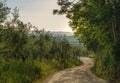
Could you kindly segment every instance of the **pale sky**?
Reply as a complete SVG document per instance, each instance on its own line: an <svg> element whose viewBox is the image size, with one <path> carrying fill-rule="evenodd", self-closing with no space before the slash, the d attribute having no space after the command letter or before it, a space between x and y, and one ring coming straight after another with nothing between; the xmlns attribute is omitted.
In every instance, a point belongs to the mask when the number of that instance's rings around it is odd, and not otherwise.
<svg viewBox="0 0 120 83"><path fill-rule="evenodd" d="M60 16L58 15L53 15L52 13L53 9L55 9L59 8L57 4L57 0L7 0L7 3L8 7L12 8L13 10L16 7L20 8L19 9L20 18L22 21L26 23L31 22L32 25L36 26L40 29L44 29L43 28L48 31L61 31L72 32L72 30L69 26L68 24L68 20L65 16L65 15Z"/></svg>

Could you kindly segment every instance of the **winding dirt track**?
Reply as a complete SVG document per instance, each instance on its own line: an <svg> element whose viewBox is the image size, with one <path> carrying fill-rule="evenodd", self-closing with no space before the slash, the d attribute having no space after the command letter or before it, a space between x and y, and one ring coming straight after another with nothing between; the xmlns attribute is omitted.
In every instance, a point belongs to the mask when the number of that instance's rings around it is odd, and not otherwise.
<svg viewBox="0 0 120 83"><path fill-rule="evenodd" d="M82 65L77 67L64 70L57 73L51 76L42 82L43 83L109 83L105 80L101 79L97 77L91 73L90 69L93 65L93 63L92 59L86 57L82 57L79 59L83 61L83 64Z"/></svg>

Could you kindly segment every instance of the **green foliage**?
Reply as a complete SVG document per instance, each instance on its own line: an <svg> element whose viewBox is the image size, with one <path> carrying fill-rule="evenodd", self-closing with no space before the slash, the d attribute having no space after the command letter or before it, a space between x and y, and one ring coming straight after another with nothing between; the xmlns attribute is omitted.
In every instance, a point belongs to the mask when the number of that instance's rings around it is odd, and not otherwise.
<svg viewBox="0 0 120 83"><path fill-rule="evenodd" d="M79 42L83 42L85 46L86 46L88 50L94 52L93 54L95 54L95 65L94 69L95 73L103 77L108 77L108 79L115 79L113 78L119 79L120 75L116 73L119 73L120 65L119 67L120 61L120 55L119 57L120 51L120 29L120 1L118 0L76 0L76 2L71 2L71 0L58 0L58 5L60 6L60 10L54 10L53 13L56 14L66 14L66 17L70 19L69 24L75 32L75 36L81 41Z"/></svg>
<svg viewBox="0 0 120 83"><path fill-rule="evenodd" d="M66 39L60 40L58 40L52 37L49 33L50 32L46 32L43 30L38 31L34 31L31 33L27 32L27 28L26 27L24 28L21 26L16 26L16 27L12 25L13 26L5 26L6 29L5 29L1 27L1 32L2 30L1 36L2 38L0 44L1 42L0 49L1 47L0 59L1 57L0 77L0 81L6 83L10 82L13 83L29 83L41 77L42 79L54 72L65 68L76 66L81 64L81 63L77 58L78 57L77 53L75 57L73 54L75 53L71 50L77 51L75 52L79 51L76 46L76 50L70 44ZM49 70L51 71L48 71Z"/></svg>
<svg viewBox="0 0 120 83"><path fill-rule="evenodd" d="M25 63L16 61L14 62L9 63L7 62L0 66L0 82L3 83L30 83L34 80L40 78L41 75L40 68L32 64L28 63Z"/></svg>
<svg viewBox="0 0 120 83"><path fill-rule="evenodd" d="M8 13L9 15L10 10L11 9L7 7L4 1L0 1L0 23L4 22L6 20Z"/></svg>

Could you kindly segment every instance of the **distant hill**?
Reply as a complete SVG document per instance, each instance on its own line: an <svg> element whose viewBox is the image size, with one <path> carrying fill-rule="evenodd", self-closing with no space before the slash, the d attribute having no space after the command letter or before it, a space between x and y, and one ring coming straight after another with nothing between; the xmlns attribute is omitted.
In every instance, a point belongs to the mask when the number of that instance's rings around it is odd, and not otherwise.
<svg viewBox="0 0 120 83"><path fill-rule="evenodd" d="M57 32L52 32L53 36L73 36L73 33L71 32L65 32L59 31Z"/></svg>
<svg viewBox="0 0 120 83"><path fill-rule="evenodd" d="M60 39L64 39L64 38L68 40L70 43L71 44L75 46L79 45L79 43L77 39L73 37L75 36L72 35L75 35L71 32L52 32L50 33L54 36L53 37Z"/></svg>

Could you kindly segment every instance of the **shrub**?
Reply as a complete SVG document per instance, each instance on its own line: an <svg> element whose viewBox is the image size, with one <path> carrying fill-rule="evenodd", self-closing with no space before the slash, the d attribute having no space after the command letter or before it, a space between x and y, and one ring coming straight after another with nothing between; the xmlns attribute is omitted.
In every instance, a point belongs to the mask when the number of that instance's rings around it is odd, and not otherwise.
<svg viewBox="0 0 120 83"><path fill-rule="evenodd" d="M0 83L31 83L32 81L37 79L40 78L41 75L40 68L39 68L36 66L31 64L20 62L16 62L12 63L7 63L3 65L1 65L0 72L1 70L0 75Z"/></svg>

